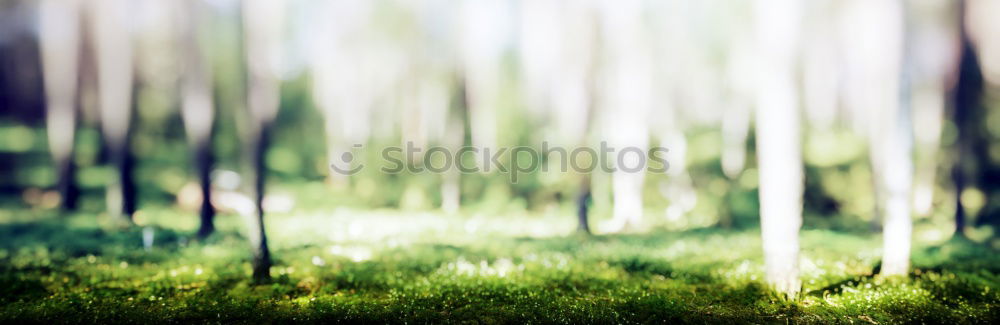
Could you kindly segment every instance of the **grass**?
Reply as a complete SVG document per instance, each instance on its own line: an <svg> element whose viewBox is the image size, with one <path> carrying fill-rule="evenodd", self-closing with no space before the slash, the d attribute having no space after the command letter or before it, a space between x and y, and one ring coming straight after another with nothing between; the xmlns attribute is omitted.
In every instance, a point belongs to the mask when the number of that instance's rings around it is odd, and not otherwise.
<svg viewBox="0 0 1000 325"><path fill-rule="evenodd" d="M879 263L880 237L810 229L802 232L803 294L791 301L772 293L762 283L763 271L758 230L653 230L632 235L575 236L571 218L519 216L503 217L456 217L383 211L276 214L267 220L275 259L272 284L251 284L249 254L238 216L219 216L219 233L201 243L190 239L196 220L188 213L154 208L136 217L143 226L121 230L106 224L95 214L58 215L30 210L0 210L0 322L79 323L221 322L226 323L318 322L575 323L723 322L754 323L997 323L1000 319L1000 257L993 248L960 241L934 245L918 242L914 254L914 272L907 278L883 278L871 275ZM154 246L143 250L143 227L154 233Z"/></svg>

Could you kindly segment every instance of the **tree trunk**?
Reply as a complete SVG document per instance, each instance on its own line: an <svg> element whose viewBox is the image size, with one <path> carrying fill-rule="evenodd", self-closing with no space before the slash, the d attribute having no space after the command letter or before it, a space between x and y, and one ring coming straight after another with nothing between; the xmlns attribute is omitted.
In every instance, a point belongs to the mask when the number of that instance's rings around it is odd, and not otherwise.
<svg viewBox="0 0 1000 325"><path fill-rule="evenodd" d="M578 226L577 231L586 234L591 234L592 232L589 225L589 215L588 211L589 207L589 203L591 199L590 180L590 176L584 176L581 182L579 192L575 202L577 209Z"/></svg>
<svg viewBox="0 0 1000 325"><path fill-rule="evenodd" d="M372 4L365 2L328 1L317 7L317 15L313 18L313 28L320 31L313 34L309 57L312 76L312 95L317 108L323 116L328 170L327 184L335 188L348 188L350 179L346 172L351 170L351 161L345 158L355 145L363 143L370 135L370 123L372 107L378 96L374 81L381 70L379 64L386 64L372 58L373 51L370 40L363 32L371 28Z"/></svg>
<svg viewBox="0 0 1000 325"><path fill-rule="evenodd" d="M129 142L133 103L133 65L130 20L130 2L126 0L100 0L89 3L92 26L96 49L97 73L101 122L110 159L117 172L116 179L108 186L107 193L108 209L112 216L126 223L131 223L131 218L136 209L135 190L132 174L134 159L130 153Z"/></svg>
<svg viewBox="0 0 1000 325"><path fill-rule="evenodd" d="M914 208L915 214L927 216L932 212L937 175L939 149L944 116L945 100L945 90L943 84L943 78L939 75L934 75L932 81L926 81L920 86L914 89L916 95L913 99L912 105L914 129L922 131L914 133L917 156L915 165Z"/></svg>
<svg viewBox="0 0 1000 325"><path fill-rule="evenodd" d="M488 149L492 152L496 152L498 143L497 130L498 107L500 103L500 91L503 79L502 59L504 41L507 37L508 25L509 4L503 1L488 0L462 2L458 11L460 24L465 27L460 29L459 40L459 50L465 86L468 113L467 117L471 127L468 134L471 139L472 145L484 150Z"/></svg>
<svg viewBox="0 0 1000 325"><path fill-rule="evenodd" d="M210 68L201 50L198 39L201 7L197 9L195 1L186 0L181 3L182 8L179 23L180 31L179 48L183 70L182 81L182 103L181 112L192 157L192 164L195 170L201 190L202 201L199 213L200 225L197 234L198 238L204 238L214 232L214 222L215 210L212 204L211 170L214 162L212 151L212 132L215 110L212 103Z"/></svg>
<svg viewBox="0 0 1000 325"><path fill-rule="evenodd" d="M886 60L880 65L891 67L885 71L894 72L886 76L884 95L889 103L872 107L885 112L877 127L882 130L873 141L884 141L881 152L876 153L882 156L882 168L879 175L884 193L883 257L881 275L908 275L912 235L912 224L911 209L912 205L913 163L912 153L913 139L910 98L911 68L912 57L906 49L908 38L905 31L905 11L902 1L886 1L880 8L885 16L880 21L885 27L880 30L885 33L885 41L881 42Z"/></svg>
<svg viewBox="0 0 1000 325"><path fill-rule="evenodd" d="M589 148L595 117L595 69L597 46L597 32L594 7L588 5L572 4L559 1L529 1L520 6L519 46L521 73L526 105L531 113L547 121L546 130L540 133L544 146L566 147L566 152L572 152L576 148ZM590 233L588 208L592 197L590 175L571 173L573 181L579 182L569 197L574 199L573 203L576 209L578 232ZM560 162L568 168L571 158L565 153Z"/></svg>
<svg viewBox="0 0 1000 325"><path fill-rule="evenodd" d="M251 181L247 186L255 203L254 215L249 218L248 231L252 252L253 277L256 282L261 283L270 280L270 267L272 263L266 237L263 206L266 172L265 158L270 139L272 126L278 112L280 103L280 81L275 63L279 59L277 50L281 45L281 28L283 20L284 8L282 3L266 0L250 0L242 2L242 10L247 73L247 106L248 124L245 128L244 155Z"/></svg>
<svg viewBox="0 0 1000 325"><path fill-rule="evenodd" d="M39 5L39 40L46 98L46 119L49 147L55 166L57 178L57 189L61 197L61 205L64 210L75 210L77 201L78 191L75 180L76 167L73 159L75 150L75 133L77 125L77 85L79 64L80 34L79 30L81 14L79 1L44 0Z"/></svg>
<svg viewBox="0 0 1000 325"><path fill-rule="evenodd" d="M453 85L454 92L450 101L447 101L446 107L443 111L443 131L438 142L454 153L460 152L462 147L471 146L471 138L470 103L468 97L468 85L462 78L455 78L461 81ZM458 212L461 206L461 195L462 173L455 167L442 174L441 195L441 208L445 213L452 214ZM462 160L463 155L456 155L454 163L456 167L464 166Z"/></svg>
<svg viewBox="0 0 1000 325"><path fill-rule="evenodd" d="M215 230L214 223L215 210L212 204L212 194L211 171L214 159L209 144L195 144L194 155L194 166L197 174L202 196L201 206L199 211L200 223L197 235L200 238L204 238L212 234Z"/></svg>
<svg viewBox="0 0 1000 325"><path fill-rule="evenodd" d="M646 169L632 170L637 165L636 154L622 154L628 148L637 149L643 154L648 153L649 135L648 117L652 106L653 87L652 68L652 55L642 17L643 7L642 1L625 1L601 8L604 37L607 58L600 88L605 91L601 97L608 122L606 132L610 145L616 150L606 158L615 169L612 173L613 217L607 228L613 233L639 225L643 216L643 190Z"/></svg>
<svg viewBox="0 0 1000 325"><path fill-rule="evenodd" d="M959 2L959 24L961 43L961 50L957 83L952 94L953 107L952 118L959 131L955 143L955 159L952 164L951 176L954 185L955 207L955 236L964 237L964 230L966 226L966 213L961 199L962 193L968 184L969 175L974 167L976 158L973 149L975 116L975 112L980 109L980 98L983 93L983 78L981 74L979 60L972 44L967 24L967 1L963 0Z"/></svg>
<svg viewBox="0 0 1000 325"><path fill-rule="evenodd" d="M252 172L251 176L254 205L254 215L250 217L249 238L253 254L252 262L253 270L253 278L257 283L269 281L270 277L270 268L272 264L264 223L264 209L263 204L266 174L265 157L266 151L269 144L270 124L265 122L251 140Z"/></svg>
<svg viewBox="0 0 1000 325"><path fill-rule="evenodd" d="M801 153L800 115L793 72L795 42L799 16L797 0L772 0L759 2L756 8L756 22L760 60L759 64L756 124L757 157L759 168L759 190L762 240L768 284L789 297L795 297L801 288L798 263L799 255L799 243L798 234L802 221L803 172Z"/></svg>

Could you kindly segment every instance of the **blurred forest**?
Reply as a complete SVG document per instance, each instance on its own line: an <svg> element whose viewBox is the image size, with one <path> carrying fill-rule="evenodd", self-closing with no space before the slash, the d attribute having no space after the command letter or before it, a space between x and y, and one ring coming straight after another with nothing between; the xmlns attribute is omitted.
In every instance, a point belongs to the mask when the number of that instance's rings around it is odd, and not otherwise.
<svg viewBox="0 0 1000 325"><path fill-rule="evenodd" d="M934 281L918 272L959 272L961 290L945 287L931 301L952 295L973 312L939 320L996 321L1000 214L1000 37L1000 2L989 0L899 0L520 1L378 0L374 1L158 0L0 0L0 233L4 234L0 283L25 306L40 306L29 296L33 247L51 249L53 268L73 274L76 263L154 263L140 272L153 272L156 263L207 263L225 278L277 283L271 293L218 288L249 297L320 297L345 288L366 294L397 285L376 275L353 282L343 277L449 268L483 273L547 266L522 256L555 252L578 273L600 264L593 278L576 279L584 290L602 291L604 281L646 286L633 272L691 283L708 283L749 260L753 279L733 280L713 294L779 302L765 293L737 293L760 278L790 297L804 297L874 273L909 275L912 281ZM543 145L596 148L604 140L620 147L667 148L667 172L627 173L558 171L565 158L541 157L550 170L519 175L516 183L505 172L384 172L383 147L504 148L524 146L544 151ZM825 321L822 311L799 309L731 310L715 316L769 322L791 314L799 321ZM358 300L362 320L435 320L433 316L363 309L380 298L364 296ZM891 310L892 299L874 307L889 321L933 321L934 314L908 319ZM0 308L0 319L45 319L36 312ZM189 253L187 245L238 247L253 247L213 254ZM497 287L522 285L526 295L546 281L526 277ZM274 321L301 314L276 307L265 316ZM55 295L60 279L38 279L44 293ZM335 173L330 165L365 166L352 176ZM578 315L561 319L507 318L564 323L589 319ZM416 166L441 163L419 154L405 163ZM594 313L589 321L625 321L631 318ZM673 319L694 305L643 320ZM223 271L233 264L251 269L230 278ZM342 317L351 311L326 310L313 317ZM525 158L507 153L499 159L515 164ZM848 267L816 272L846 259ZM434 237L455 239L435 246L426 241ZM853 318L866 312L860 309L840 309ZM306 291L283 292L277 284L301 288ZM631 276L606 275L618 266ZM328 263L340 266L325 276L322 270ZM479 246L489 237L503 246ZM182 299L172 291L152 296ZM456 313L452 321L476 315Z"/></svg>
<svg viewBox="0 0 1000 325"><path fill-rule="evenodd" d="M748 117L749 99L739 99L748 67L737 46L746 46L746 19L737 19L739 5L722 12L712 5L674 4L692 9L649 11L651 23L671 21L682 40L645 42L665 47L676 46L676 59L659 58L654 68L695 70L691 73L666 74L656 98L656 114L670 117L649 120L651 140L672 150L670 175L649 175L644 196L651 215L668 215L680 228L757 223L756 174L751 126ZM371 66L343 78L383 78L365 91L376 92L355 109L339 108L334 132L359 133L343 143L404 146L405 141L440 141L445 112L460 90L458 65L452 60L448 40L457 31L443 26L452 12L386 1L350 9L366 11L355 28L366 34L356 51L372 51ZM965 207L974 226L996 223L995 174L1000 147L997 143L995 84L984 83L982 107L970 110L964 122L945 115L956 82L959 45L956 10L930 1L913 3L912 34L915 60L928 63L913 70L913 111L917 142L916 220L937 225L953 221L955 196L948 169L958 158L954 151L960 133L969 133L969 170ZM441 177L434 175L383 175L374 167L339 183L352 189L328 195L328 189L314 186L329 176L324 113L318 98L324 96L313 91L323 63L310 62L309 53L319 42L310 38L335 36L310 32L315 24L324 23L313 2L299 1L290 7L281 46L285 60L280 63L281 97L272 146L267 153L268 175L289 192L306 185L296 204L310 206L309 197L361 207L419 209L440 208ZM877 222L865 137L863 108L854 109L847 101L847 83L836 63L846 61L843 44L852 42L849 23L836 24L835 17L802 20L824 34L803 40L800 74L804 114L803 150L806 175L805 215L811 225L846 227ZM159 0L135 3L134 108L129 146L137 164L135 174L140 205L173 204L186 184L196 180L180 107L177 49L172 18ZM9 1L5 3L3 67L3 186L5 205L53 207L59 198L45 193L58 180L46 142L44 85L34 19L35 1ZM209 1L198 10L198 38L210 71L213 114L212 148L219 170L239 170L239 126L245 104L239 12L232 1ZM489 119L497 145L539 146L561 120L579 120L580 116L561 116L549 105L529 103L528 72L518 47L518 26L503 26L496 41L497 89L494 118ZM574 184L561 184L560 174L536 173L517 184L507 184L504 175L463 175L462 200L470 210L487 209L493 212L524 210L545 211L562 203L558 194ZM96 81L80 83L78 135L74 138L78 185L84 197L100 198L110 171L103 142ZM420 110L421 102L411 97L438 95L436 108ZM812 3L802 15L829 15L832 9ZM594 198L599 212L610 208L610 190ZM78 79L94 79L93 64L82 64ZM102 199L81 201L84 209L104 210ZM93 45L83 40L82 60L93 60ZM441 94L420 93L420 87L442 87ZM597 174L595 182L608 186L607 176ZM645 37L669 37L650 29ZM434 68L442 70L424 74L413 70ZM355 70L366 66L347 61ZM982 66L997 65L984 58ZM664 64L679 59L684 64Z"/></svg>

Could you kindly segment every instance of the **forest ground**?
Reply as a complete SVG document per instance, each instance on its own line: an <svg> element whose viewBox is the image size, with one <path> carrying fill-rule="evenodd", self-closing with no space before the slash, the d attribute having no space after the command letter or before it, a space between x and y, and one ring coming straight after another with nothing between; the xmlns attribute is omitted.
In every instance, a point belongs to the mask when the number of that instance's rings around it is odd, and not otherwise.
<svg viewBox="0 0 1000 325"><path fill-rule="evenodd" d="M275 261L272 283L255 284L250 281L249 249L242 235L241 218L229 215L218 216L218 233L201 242L191 238L197 223L192 213L165 208L144 210L135 217L140 226L121 230L93 212L68 215L36 210L0 209L0 322L89 323L213 322L240 323L363 321L386 323L634 323L665 322L698 323L731 321L741 323L1000 323L1000 253L988 246L960 240L931 244L917 240L910 277L886 279L876 276L881 244L878 234L808 229L802 231L802 295L792 301L770 293L765 286L758 229L650 230L631 234L586 236L573 233L573 219L531 216L489 217L374 211L298 212L272 215L266 220ZM153 245L144 250L143 231L153 237Z"/></svg>

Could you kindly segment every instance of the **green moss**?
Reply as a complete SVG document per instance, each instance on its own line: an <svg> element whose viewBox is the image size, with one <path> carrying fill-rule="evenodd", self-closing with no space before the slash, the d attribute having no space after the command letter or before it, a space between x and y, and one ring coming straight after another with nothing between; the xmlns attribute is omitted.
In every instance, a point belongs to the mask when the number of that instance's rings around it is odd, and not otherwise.
<svg viewBox="0 0 1000 325"><path fill-rule="evenodd" d="M647 233L588 237L572 235L572 220L533 217L471 218L379 212L342 211L331 215L287 214L268 218L276 263L271 284L251 285L249 258L238 217L219 216L220 232L202 243L191 240L190 215L170 210L145 212L145 225L155 230L156 245L148 252L142 248L141 229L119 230L102 226L97 215L43 216L27 210L2 215L0 226L0 322L54 322L58 323L191 321L236 323L356 321L378 322L569 323L729 322L774 323L996 323L999 319L1000 258L993 249L960 240L933 247L918 243L914 255L914 272L910 277L886 279L871 275L879 259L879 237L807 229L802 233L804 293L796 300L785 300L762 284L763 269L757 230L704 230L680 232L654 230Z"/></svg>

